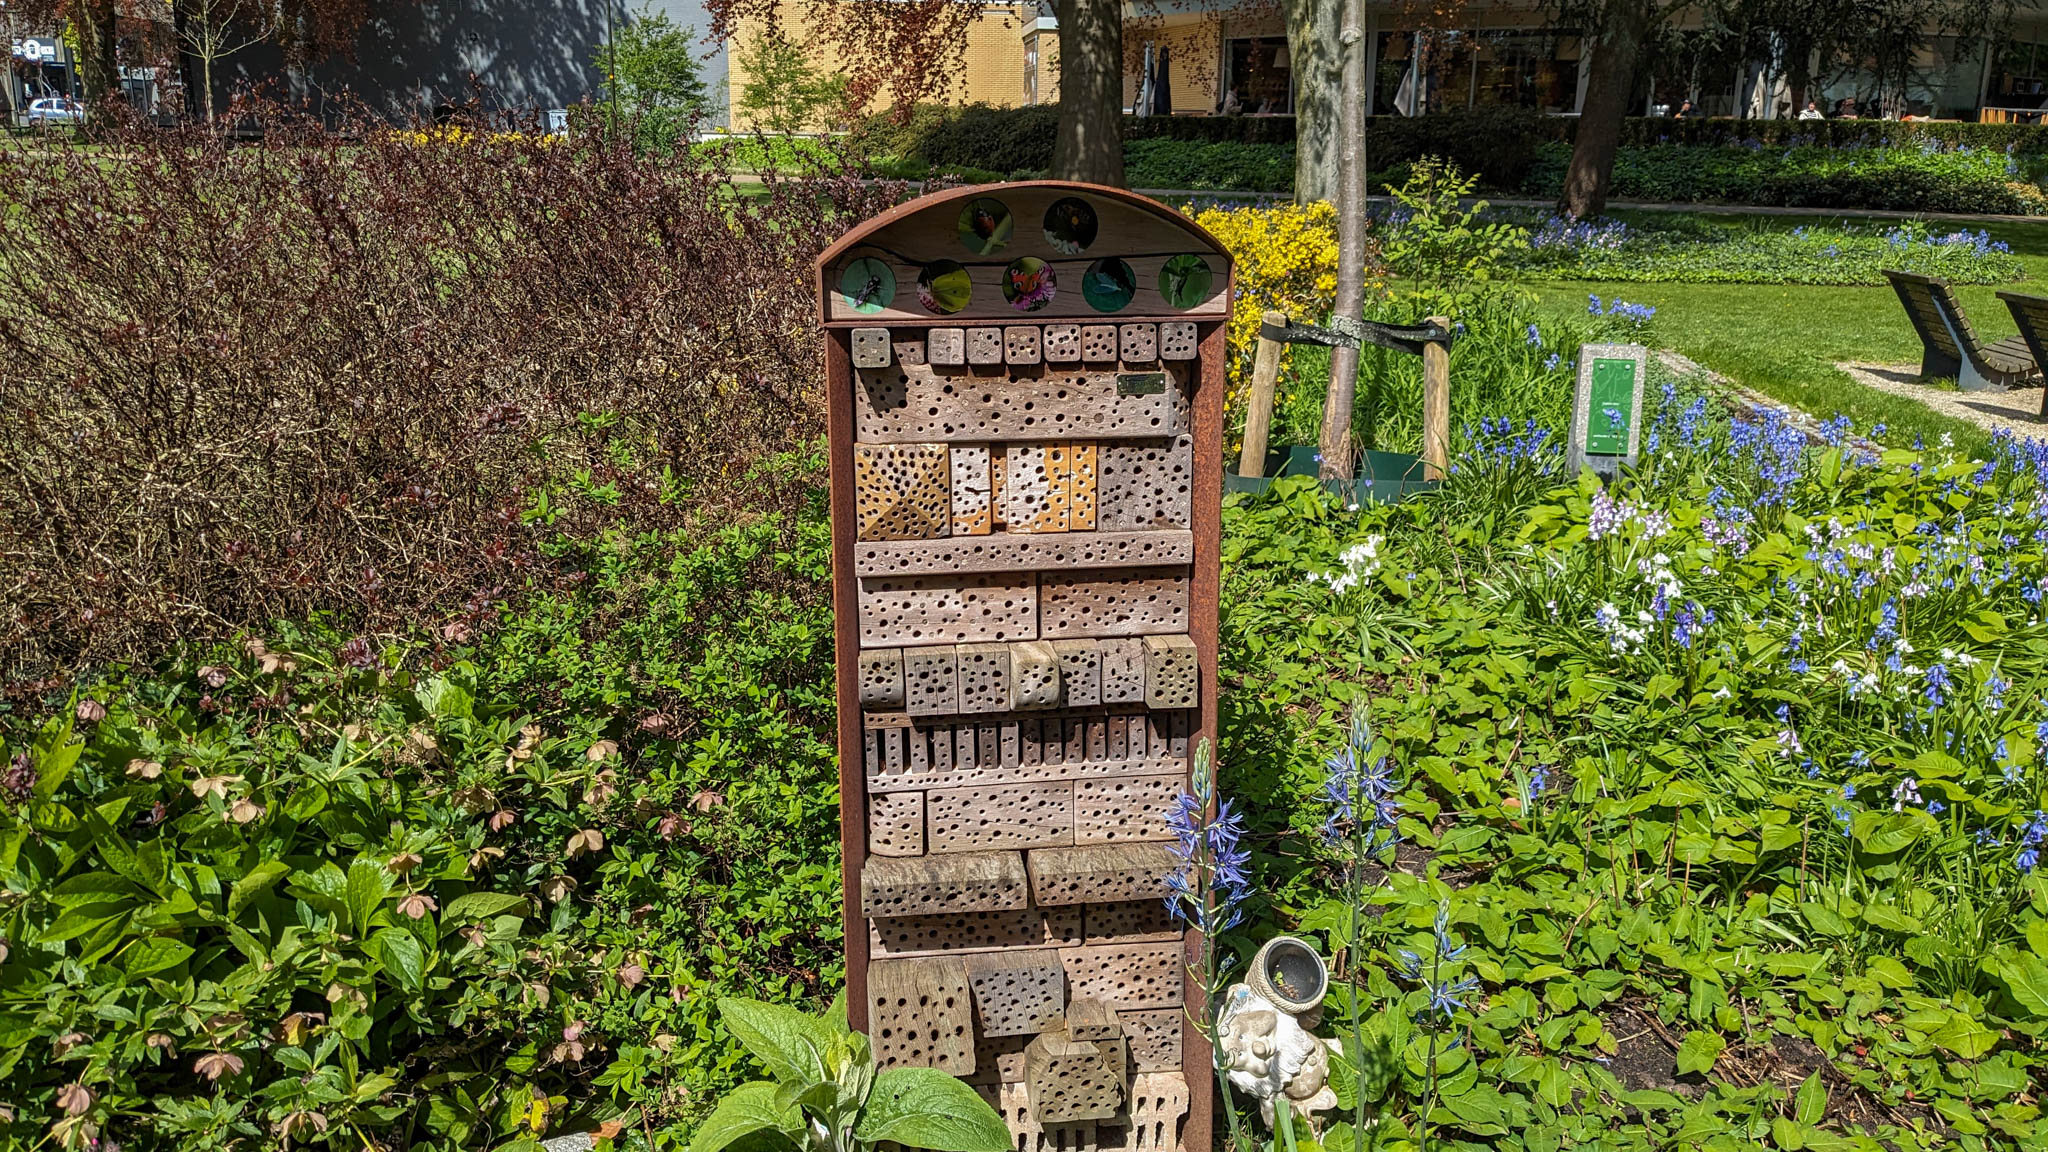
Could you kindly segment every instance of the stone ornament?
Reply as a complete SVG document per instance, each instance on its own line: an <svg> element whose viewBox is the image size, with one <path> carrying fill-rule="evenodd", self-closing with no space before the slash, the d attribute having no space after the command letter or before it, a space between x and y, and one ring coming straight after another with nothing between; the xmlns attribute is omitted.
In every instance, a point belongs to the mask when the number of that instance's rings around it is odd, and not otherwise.
<svg viewBox="0 0 2048 1152"><path fill-rule="evenodd" d="M1339 1042L1313 1036L1302 1017L1317 1014L1329 980L1321 959L1308 944L1294 937L1277 937L1255 954L1247 982L1229 986L1217 1023L1219 1059L1232 1086L1258 1101L1261 1116L1270 1127L1276 1121L1275 1100L1285 1096L1292 1112L1305 1118L1313 1131L1320 1132L1320 1119L1314 1113L1336 1109L1339 1100L1329 1084L1330 1053L1342 1051Z"/></svg>

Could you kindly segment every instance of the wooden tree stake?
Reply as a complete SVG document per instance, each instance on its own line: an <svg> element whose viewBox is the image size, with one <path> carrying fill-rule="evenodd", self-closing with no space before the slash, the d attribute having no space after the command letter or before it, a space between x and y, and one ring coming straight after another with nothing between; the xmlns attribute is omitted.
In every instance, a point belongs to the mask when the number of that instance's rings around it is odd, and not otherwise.
<svg viewBox="0 0 2048 1152"><path fill-rule="evenodd" d="M1243 444L1238 469L1239 477L1262 478L1270 431L1274 399L1284 345L1267 337L1262 332L1258 341L1250 393L1247 406ZM1266 311L1262 317L1262 327L1284 328L1288 323L1288 317L1281 311Z"/></svg>
<svg viewBox="0 0 2048 1152"><path fill-rule="evenodd" d="M1449 350L1447 344L1432 341L1423 345L1423 422L1422 459L1425 465L1425 479L1443 480L1448 468L1448 437L1450 400L1449 381ZM1447 330L1451 322L1446 317L1429 317L1426 323Z"/></svg>

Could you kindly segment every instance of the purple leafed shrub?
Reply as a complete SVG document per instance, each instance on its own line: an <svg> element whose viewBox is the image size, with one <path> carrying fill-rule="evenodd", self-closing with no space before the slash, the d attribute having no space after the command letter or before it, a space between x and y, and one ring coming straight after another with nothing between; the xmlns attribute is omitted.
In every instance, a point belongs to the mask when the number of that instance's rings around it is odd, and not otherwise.
<svg viewBox="0 0 2048 1152"><path fill-rule="evenodd" d="M749 499L749 467L821 431L810 260L828 239L902 195L843 174L740 191L712 160L636 156L625 142L358 125L342 134L274 130L256 146L198 133L135 135L102 152L0 152L0 588L0 680L53 676L93 660L155 655L173 640L336 609L368 629L434 623L480 597L551 575L540 543L549 536L589 536L608 524L657 529Z"/></svg>

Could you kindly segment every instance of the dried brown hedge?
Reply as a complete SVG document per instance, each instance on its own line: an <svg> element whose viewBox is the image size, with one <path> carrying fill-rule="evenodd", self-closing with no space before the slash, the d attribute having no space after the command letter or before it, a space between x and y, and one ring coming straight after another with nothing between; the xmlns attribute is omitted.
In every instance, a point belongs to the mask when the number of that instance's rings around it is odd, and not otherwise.
<svg viewBox="0 0 2048 1152"><path fill-rule="evenodd" d="M609 523L655 529L735 503L749 468L819 432L809 261L827 239L899 194L846 176L774 183L744 197L721 172L683 157L643 158L617 143L449 130L294 134L275 128L262 145L234 145L204 134L134 136L107 150L0 154L0 674L15 682L111 659L157 657L176 641L333 609L362 629L427 624L527 577L548 534L588 535Z"/></svg>

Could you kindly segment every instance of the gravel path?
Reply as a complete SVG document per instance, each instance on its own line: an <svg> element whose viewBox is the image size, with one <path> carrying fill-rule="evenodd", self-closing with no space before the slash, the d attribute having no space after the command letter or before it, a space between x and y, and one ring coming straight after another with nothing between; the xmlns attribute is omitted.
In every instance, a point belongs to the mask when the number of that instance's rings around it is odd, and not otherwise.
<svg viewBox="0 0 2048 1152"><path fill-rule="evenodd" d="M1858 383L1882 392L1917 401L1940 413L1977 424L1990 431L2004 429L2021 436L2039 437L2048 432L2048 422L2042 419L2043 388L1969 392L1942 389L1919 382L1916 365L1843 362L1835 365Z"/></svg>

